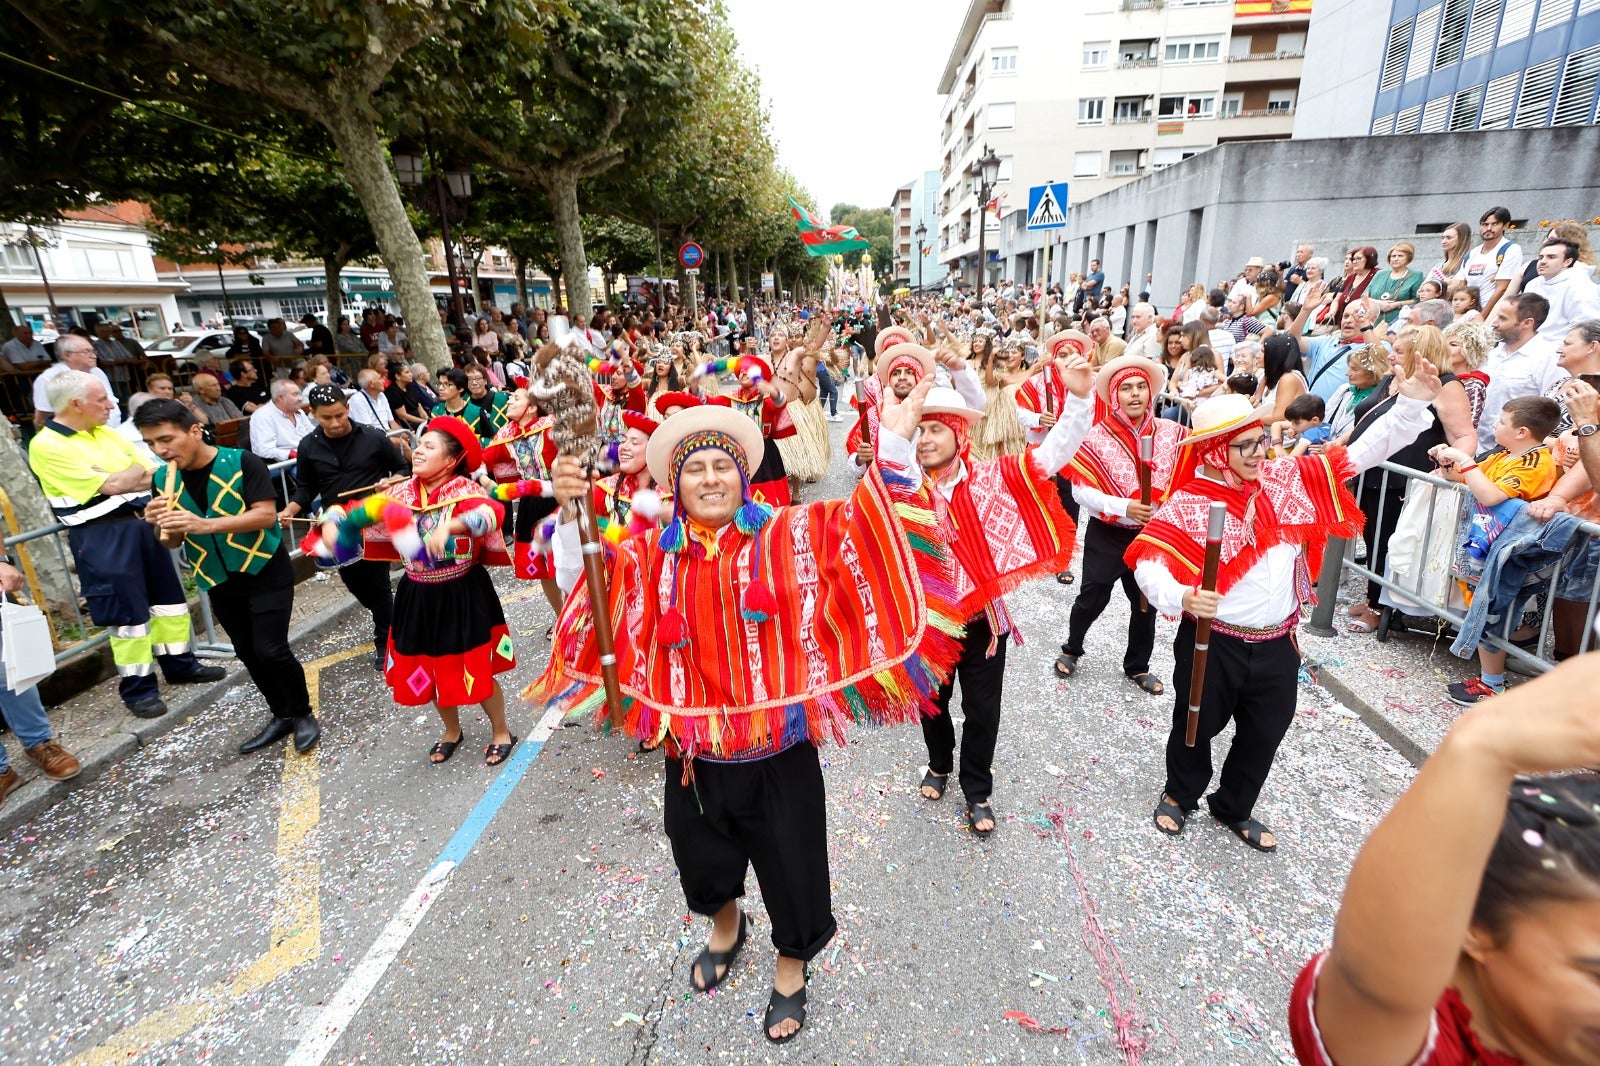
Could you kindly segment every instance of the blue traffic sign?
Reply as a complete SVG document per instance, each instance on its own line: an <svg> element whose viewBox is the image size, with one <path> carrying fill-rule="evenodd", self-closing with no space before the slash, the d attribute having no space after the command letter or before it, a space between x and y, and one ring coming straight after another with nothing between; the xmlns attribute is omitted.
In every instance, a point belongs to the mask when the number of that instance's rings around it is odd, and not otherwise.
<svg viewBox="0 0 1600 1066"><path fill-rule="evenodd" d="M1045 230L1065 228L1068 205L1068 182L1044 184L1030 188L1026 224L1026 230Z"/></svg>
<svg viewBox="0 0 1600 1066"><path fill-rule="evenodd" d="M680 263L687 269L695 269L701 266L704 260L704 251L697 243L687 242L680 247L678 255Z"/></svg>

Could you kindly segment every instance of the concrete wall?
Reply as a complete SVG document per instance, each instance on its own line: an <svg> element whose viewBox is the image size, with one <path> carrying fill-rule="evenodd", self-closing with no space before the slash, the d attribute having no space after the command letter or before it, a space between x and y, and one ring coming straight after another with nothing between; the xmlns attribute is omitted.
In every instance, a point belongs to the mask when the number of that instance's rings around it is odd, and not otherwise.
<svg viewBox="0 0 1600 1066"><path fill-rule="evenodd" d="M1600 214L1600 173L1592 165L1600 150L1600 126L1372 138L1354 142L1342 139L1236 143L1224 145L1069 209L1063 270L1083 270L1089 258L1101 258L1109 285L1137 281L1150 269L1156 274L1152 297L1159 307L1171 307L1184 286L1197 279L1212 283L1235 275L1253 254L1273 261L1290 258L1298 240L1318 240L1322 255L1347 235L1408 234L1460 220L1475 224L1484 209L1501 203L1534 231L1541 220L1573 218L1586 221ZM1437 261L1437 237L1429 233L1413 239L1424 265Z"/></svg>
<svg viewBox="0 0 1600 1066"><path fill-rule="evenodd" d="M1365 136L1369 132L1394 0L1317 0L1313 8L1292 136L1297 139Z"/></svg>

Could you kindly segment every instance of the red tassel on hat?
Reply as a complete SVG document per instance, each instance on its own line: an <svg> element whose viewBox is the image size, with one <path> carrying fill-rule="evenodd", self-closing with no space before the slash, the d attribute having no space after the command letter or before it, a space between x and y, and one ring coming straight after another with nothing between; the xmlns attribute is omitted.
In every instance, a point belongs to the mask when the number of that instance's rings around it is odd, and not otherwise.
<svg viewBox="0 0 1600 1066"><path fill-rule="evenodd" d="M667 648L682 648L688 644L688 630L686 620L676 604L669 606L660 617L657 627L657 636L660 643Z"/></svg>

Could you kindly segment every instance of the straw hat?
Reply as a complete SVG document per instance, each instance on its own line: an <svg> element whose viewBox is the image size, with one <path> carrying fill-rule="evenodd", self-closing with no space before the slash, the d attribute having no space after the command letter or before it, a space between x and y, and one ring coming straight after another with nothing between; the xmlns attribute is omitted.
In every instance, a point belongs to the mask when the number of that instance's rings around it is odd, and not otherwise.
<svg viewBox="0 0 1600 1066"><path fill-rule="evenodd" d="M1065 329L1052 334L1044 343L1044 351L1049 358L1056 358L1061 348L1069 344L1081 355L1090 356L1096 347L1094 341L1084 333L1073 329Z"/></svg>
<svg viewBox="0 0 1600 1066"><path fill-rule="evenodd" d="M924 417L937 414L954 415L964 419L970 423L974 423L980 419L982 413L970 407L960 393L951 387L937 386L930 389L924 401L922 411Z"/></svg>
<svg viewBox="0 0 1600 1066"><path fill-rule="evenodd" d="M880 352L877 362L876 373L882 384L888 385L893 372L899 364L909 361L918 367L918 382L934 373L935 359L930 351L919 344L907 342L895 344Z"/></svg>
<svg viewBox="0 0 1600 1066"><path fill-rule="evenodd" d="M1269 411L1264 407L1256 408L1247 397L1232 393L1226 393L1208 399L1197 405L1192 414L1193 431L1183 440L1184 446L1191 448L1206 441L1231 434L1250 425L1262 423Z"/></svg>
<svg viewBox="0 0 1600 1066"><path fill-rule="evenodd" d="M916 343L917 339L907 328L897 325L891 325L877 333L874 343L874 356L882 356L886 349L893 345L904 343Z"/></svg>
<svg viewBox="0 0 1600 1066"><path fill-rule="evenodd" d="M760 428L753 419L727 406L705 404L678 411L665 419L651 435L646 450L646 459L653 481L672 490L671 468L673 454L682 440L704 431L717 431L730 437L743 449L748 466L744 472L747 479L760 466L764 451L764 442Z"/></svg>

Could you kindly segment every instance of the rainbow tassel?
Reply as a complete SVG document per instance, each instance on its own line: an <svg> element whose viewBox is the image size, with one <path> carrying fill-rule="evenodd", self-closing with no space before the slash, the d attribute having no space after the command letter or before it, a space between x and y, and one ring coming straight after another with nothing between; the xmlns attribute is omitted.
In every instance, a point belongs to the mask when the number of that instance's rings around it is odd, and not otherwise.
<svg viewBox="0 0 1600 1066"><path fill-rule="evenodd" d="M684 550L687 539L686 529L681 516L675 516L662 531L658 539L658 546L663 550L670 553L679 553Z"/></svg>
<svg viewBox="0 0 1600 1066"><path fill-rule="evenodd" d="M739 531L747 535L756 535L772 517L774 510L770 506L747 497L735 516L735 524Z"/></svg>

